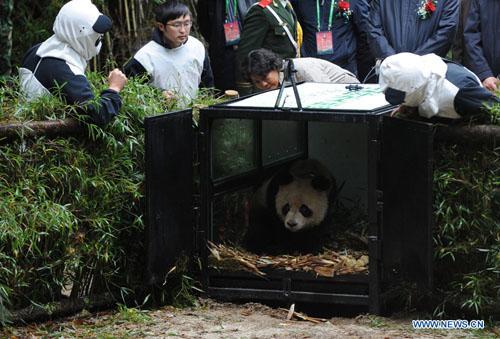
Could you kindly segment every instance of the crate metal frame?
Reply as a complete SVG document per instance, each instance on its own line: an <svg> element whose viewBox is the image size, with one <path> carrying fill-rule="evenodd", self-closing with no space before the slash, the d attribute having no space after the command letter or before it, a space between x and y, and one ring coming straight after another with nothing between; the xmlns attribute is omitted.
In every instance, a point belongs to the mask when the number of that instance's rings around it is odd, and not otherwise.
<svg viewBox="0 0 500 339"><path fill-rule="evenodd" d="M432 285L432 165L433 125L394 118L387 115L393 108L389 106L370 111L306 109L302 110L228 106L231 102L246 99L242 98L200 110L198 141L197 159L200 163L200 195L199 220L195 222L191 211L192 225L187 226L187 206L193 206L192 186L182 194L183 202L172 205L181 188L170 189L170 181L183 177L183 185L189 185L185 177L187 165L194 158L186 156L189 147L172 148L172 140L192 139L191 114L189 110L146 119L146 173L148 210L147 214L148 232L148 282L159 283L172 265L177 254L181 252L198 255L202 264L202 279L205 290L210 296L229 300L250 299L289 302L306 302L366 306L371 313L380 314L384 312L386 303L394 293L394 287L402 280L415 282L424 287ZM362 124L367 127L368 229L369 275L346 275L329 278L315 278L303 272L283 272L274 270L267 280L244 272L219 271L209 268L207 241L212 239L212 201L216 196L257 184L260 179L284 163L278 162L269 166L262 166L261 124L263 120L271 120ZM249 119L257 122L256 136L258 157L256 169L224 178L214 178L212 171L212 122L217 119ZM304 153L287 159L283 162L308 156L306 147ZM158 201L165 193L171 197ZM408 214L415 215L415 220L408 219ZM159 174L158 168L162 169L166 175ZM170 133L161 135L158 130ZM170 215L169 221L164 215Z"/></svg>

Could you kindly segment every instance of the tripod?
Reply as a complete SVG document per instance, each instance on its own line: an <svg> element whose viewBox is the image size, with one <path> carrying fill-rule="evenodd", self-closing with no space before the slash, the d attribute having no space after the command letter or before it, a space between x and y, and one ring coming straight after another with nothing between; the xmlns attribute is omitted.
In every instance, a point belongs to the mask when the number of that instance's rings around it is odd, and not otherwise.
<svg viewBox="0 0 500 339"><path fill-rule="evenodd" d="M292 59L286 59L284 63L283 72L284 70L284 77L282 82L280 88L274 108L279 109L285 110L285 108L280 106L281 99L287 82L291 82L293 89L295 98L297 105L298 110L302 112L302 106L299 94L297 89L297 85L295 75L296 72L293 61Z"/></svg>

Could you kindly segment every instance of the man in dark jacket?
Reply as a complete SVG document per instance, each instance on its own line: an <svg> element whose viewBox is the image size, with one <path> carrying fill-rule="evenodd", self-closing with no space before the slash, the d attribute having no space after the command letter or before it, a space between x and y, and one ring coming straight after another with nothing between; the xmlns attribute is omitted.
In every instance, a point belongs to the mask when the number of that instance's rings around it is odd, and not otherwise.
<svg viewBox="0 0 500 339"><path fill-rule="evenodd" d="M369 30L369 24L370 20L369 17L371 4L372 0L357 0L357 5L358 11L357 15L359 23L355 28L355 32L357 43L357 49L356 54L358 73L358 78L361 82L376 83L377 79L372 69L375 64L375 59L372 51L371 50L368 38Z"/></svg>
<svg viewBox="0 0 500 339"><path fill-rule="evenodd" d="M366 32L365 23L362 19L368 8L367 0L336 1L332 0L290 0L303 30L303 41L301 52L301 57L315 57L330 61L343 68L357 75L357 59L356 61L357 39L355 28L360 32ZM332 46L327 50L321 50L317 43L317 39L321 39L323 36L329 39L327 46Z"/></svg>
<svg viewBox="0 0 500 339"><path fill-rule="evenodd" d="M214 77L214 83L216 88L223 91L229 89L235 89L235 71L234 67L239 38L235 39L226 38L225 30L233 29L238 31L236 36L241 34L242 24L243 19L248 9L257 0L204 0L198 1L197 10L198 16L197 18L200 31L203 36L209 45L209 54ZM230 23L236 23L236 27L231 27Z"/></svg>
<svg viewBox="0 0 500 339"><path fill-rule="evenodd" d="M382 59L394 54L402 52L409 52L421 55L432 53L444 57L448 51L458 23L459 9L458 0L400 0L396 1L390 0L373 0L371 4L369 41L375 58Z"/></svg>
<svg viewBox="0 0 500 339"><path fill-rule="evenodd" d="M466 49L469 60L469 67L480 79L486 88L493 91L498 89L499 84L500 66L500 26L498 22L500 15L500 0L473 0L470 6L469 15L465 25L464 37Z"/></svg>
<svg viewBox="0 0 500 339"><path fill-rule="evenodd" d="M471 0L459 0L460 5L459 10L460 15L459 16L459 20L456 32L455 38L452 45L452 57L453 61L457 62L463 65L468 65L467 56L465 51L464 32L465 27L465 23L467 19Z"/></svg>

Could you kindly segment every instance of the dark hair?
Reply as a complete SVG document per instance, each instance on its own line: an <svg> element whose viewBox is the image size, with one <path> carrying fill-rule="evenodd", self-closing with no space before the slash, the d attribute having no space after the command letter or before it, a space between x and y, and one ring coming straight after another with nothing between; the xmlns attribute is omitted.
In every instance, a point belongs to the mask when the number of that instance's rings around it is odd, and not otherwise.
<svg viewBox="0 0 500 339"><path fill-rule="evenodd" d="M261 48L256 50L250 51L242 62L242 75L247 81L251 81L251 76L262 78L266 77L270 71L277 70L279 71L282 67L283 60L278 55L271 51L266 49Z"/></svg>
<svg viewBox="0 0 500 339"><path fill-rule="evenodd" d="M176 0L169 0L156 7L154 11L156 21L165 24L170 21L188 15L192 16L188 6L183 3Z"/></svg>

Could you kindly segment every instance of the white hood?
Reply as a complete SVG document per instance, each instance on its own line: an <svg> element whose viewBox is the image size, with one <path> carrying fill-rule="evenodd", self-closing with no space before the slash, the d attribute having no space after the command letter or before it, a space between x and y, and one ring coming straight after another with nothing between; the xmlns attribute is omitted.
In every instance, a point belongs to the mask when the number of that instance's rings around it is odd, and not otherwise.
<svg viewBox="0 0 500 339"><path fill-rule="evenodd" d="M58 13L53 26L54 35L42 43L37 51L37 55L41 57L53 57L65 60L75 71L79 69L78 73L83 74L87 64L87 61L98 54L103 42L96 43L102 34L111 28L111 20L100 13L96 6L92 4L90 0L72 0L65 4Z"/></svg>
<svg viewBox="0 0 500 339"><path fill-rule="evenodd" d="M422 56L410 53L400 53L388 57L381 63L380 70L379 83L382 89L390 88L401 91L406 93L404 100L404 105L419 108L419 114L428 118L437 115L452 118L460 118L454 108L454 99L459 89L446 79L447 65L440 57L434 54L429 54Z"/></svg>

